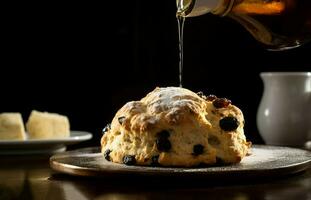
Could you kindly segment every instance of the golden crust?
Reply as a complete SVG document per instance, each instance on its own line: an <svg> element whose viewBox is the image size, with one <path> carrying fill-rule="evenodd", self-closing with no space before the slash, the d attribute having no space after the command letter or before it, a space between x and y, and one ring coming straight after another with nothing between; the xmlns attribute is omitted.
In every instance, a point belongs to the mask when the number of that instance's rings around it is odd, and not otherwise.
<svg viewBox="0 0 311 200"><path fill-rule="evenodd" d="M184 166L188 167L198 165L202 163L209 164L216 163L217 157L226 163L238 163L247 154L250 144L246 139L243 131L244 121L242 112L236 107L230 104L227 108L214 108L212 101L208 101L189 90L175 87L168 87L166 88L157 88L139 101L133 101L126 104L118 111L112 121L111 126L103 136L101 140L102 152L110 151L109 158L112 162L123 163L124 156L134 156L137 165L149 165L154 162L153 158L156 157L159 164L165 166ZM220 128L219 124L219 120L227 116L235 117L239 121L239 125L235 131L225 131ZM169 132L168 139L172 147L167 151L160 151L157 146L158 132L165 131ZM195 145L200 145L204 147L203 152L196 156L193 151Z"/></svg>

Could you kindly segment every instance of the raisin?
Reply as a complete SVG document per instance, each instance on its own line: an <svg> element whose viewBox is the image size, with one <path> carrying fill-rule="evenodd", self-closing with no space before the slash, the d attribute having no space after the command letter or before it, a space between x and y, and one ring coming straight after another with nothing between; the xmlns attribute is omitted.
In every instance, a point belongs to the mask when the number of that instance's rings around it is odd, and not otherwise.
<svg viewBox="0 0 311 200"><path fill-rule="evenodd" d="M224 108L228 107L231 103L232 102L228 99L224 98L218 98L214 100L213 103L214 107L217 108Z"/></svg>
<svg viewBox="0 0 311 200"><path fill-rule="evenodd" d="M104 158L108 161L112 160L110 158L110 156L111 150L109 149L107 149L104 153Z"/></svg>
<svg viewBox="0 0 311 200"><path fill-rule="evenodd" d="M213 100L217 99L217 96L210 94L212 95L207 96L207 98L205 98L209 101L213 101Z"/></svg>
<svg viewBox="0 0 311 200"><path fill-rule="evenodd" d="M160 165L158 161L159 157L159 155L156 155L151 158L152 163L151 161L151 166L159 166Z"/></svg>
<svg viewBox="0 0 311 200"><path fill-rule="evenodd" d="M158 139L159 138L163 138L167 139L170 135L170 133L168 131L164 130L158 133L157 134Z"/></svg>
<svg viewBox="0 0 311 200"><path fill-rule="evenodd" d="M136 164L136 161L135 156L131 155L127 155L123 157L123 163L127 165L132 165Z"/></svg>
<svg viewBox="0 0 311 200"><path fill-rule="evenodd" d="M225 163L226 162L222 159L218 157L216 157L216 165L224 165Z"/></svg>
<svg viewBox="0 0 311 200"><path fill-rule="evenodd" d="M171 145L170 141L166 138L160 137L161 138L157 138L156 142L157 148L160 152L167 152L171 149Z"/></svg>
<svg viewBox="0 0 311 200"><path fill-rule="evenodd" d="M111 124L110 123L106 125L102 131L103 134L107 132L107 131L111 129Z"/></svg>
<svg viewBox="0 0 311 200"><path fill-rule="evenodd" d="M123 116L121 117L119 117L118 120L121 126L124 122L125 120L125 117Z"/></svg>
<svg viewBox="0 0 311 200"><path fill-rule="evenodd" d="M220 126L222 130L227 131L233 131L237 129L239 125L239 121L234 117L226 117L222 118L219 122L219 126Z"/></svg>
<svg viewBox="0 0 311 200"><path fill-rule="evenodd" d="M168 131L164 130L162 131L158 133L157 132L157 137L156 141L157 149L160 151L168 152L171 148L171 144L169 140L168 139L170 135L170 133Z"/></svg>
<svg viewBox="0 0 311 200"><path fill-rule="evenodd" d="M202 154L204 150L204 146L200 144L197 144L193 146L193 151L192 155L196 155L195 156Z"/></svg>

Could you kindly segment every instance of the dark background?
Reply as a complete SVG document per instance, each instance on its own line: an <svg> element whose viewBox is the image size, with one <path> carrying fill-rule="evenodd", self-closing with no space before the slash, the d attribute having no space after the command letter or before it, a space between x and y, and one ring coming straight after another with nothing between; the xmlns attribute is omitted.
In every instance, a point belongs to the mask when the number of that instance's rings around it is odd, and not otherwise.
<svg viewBox="0 0 311 200"><path fill-rule="evenodd" d="M131 100L138 100L157 86L178 86L178 40L175 1L133 1L107 1L103 3L83 2L60 3L56 2L42 2L8 5L3 7L5 11L1 30L2 34L1 79L1 97L0 112L22 112L25 122L32 108L42 111L55 112L66 115L70 118L72 129L89 131L94 134L94 138L83 145L99 145L102 128L111 121L115 113L122 105ZM193 90L228 98L244 112L246 123L245 131L248 138L255 143L263 143L256 129L256 112L263 90L259 73L263 71L310 71L311 67L310 51L311 45L309 44L294 50L283 52L269 52L257 43L248 32L232 19L209 15L186 20L184 36L184 87Z"/></svg>

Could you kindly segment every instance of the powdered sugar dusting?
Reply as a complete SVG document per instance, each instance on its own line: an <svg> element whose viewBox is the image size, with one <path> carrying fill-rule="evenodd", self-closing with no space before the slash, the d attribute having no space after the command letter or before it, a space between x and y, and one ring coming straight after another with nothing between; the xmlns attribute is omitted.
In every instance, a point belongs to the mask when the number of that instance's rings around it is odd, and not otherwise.
<svg viewBox="0 0 311 200"><path fill-rule="evenodd" d="M268 149L260 149L256 148L258 149L253 149L253 151L251 155L250 156L246 156L242 161L243 164L247 163L248 164L254 163L258 164L258 162L265 162L275 159L276 150L274 151L272 151Z"/></svg>
<svg viewBox="0 0 311 200"><path fill-rule="evenodd" d="M189 106L195 102L200 103L202 101L200 97L191 91L187 89L176 87L169 87L165 88L157 88L152 92L150 93L144 98L140 101L148 105L148 109L152 112L157 112L155 113L161 112L166 110L170 110L174 108L180 108L184 107Z"/></svg>

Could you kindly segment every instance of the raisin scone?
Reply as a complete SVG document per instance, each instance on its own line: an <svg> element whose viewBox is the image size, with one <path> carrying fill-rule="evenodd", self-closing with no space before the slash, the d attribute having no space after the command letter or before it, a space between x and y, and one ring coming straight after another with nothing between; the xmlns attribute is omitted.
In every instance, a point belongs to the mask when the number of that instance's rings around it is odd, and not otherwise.
<svg viewBox="0 0 311 200"><path fill-rule="evenodd" d="M186 167L195 166L202 164L214 164L219 161L223 163L238 163L247 153L252 143L246 141L243 129L244 123L243 113L236 106L232 105L230 100L212 95L206 97L202 94L197 94L187 89L176 87L168 87L166 88L157 88L139 101L134 101L126 103L116 114L111 123L107 125L103 131L104 133L101 139L101 144L103 156L110 161L129 165L176 166L182 166Z"/></svg>

